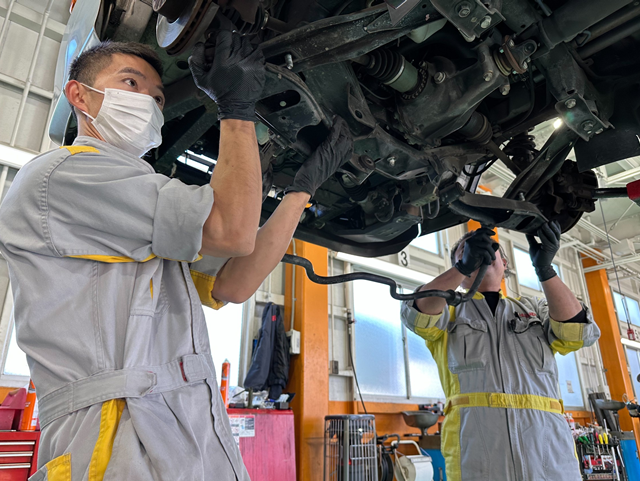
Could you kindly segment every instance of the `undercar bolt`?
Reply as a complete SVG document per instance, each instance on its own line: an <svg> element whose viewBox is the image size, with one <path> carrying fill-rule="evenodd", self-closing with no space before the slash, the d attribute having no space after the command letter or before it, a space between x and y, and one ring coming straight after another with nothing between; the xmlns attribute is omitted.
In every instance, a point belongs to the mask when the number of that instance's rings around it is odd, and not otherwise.
<svg viewBox="0 0 640 481"><path fill-rule="evenodd" d="M457 9L459 17L464 18L466 18L471 12L471 6L468 2L463 2L458 5L458 9Z"/></svg>
<svg viewBox="0 0 640 481"><path fill-rule="evenodd" d="M569 99L565 102L565 106L569 109L571 109L575 107L576 105L576 100L574 99Z"/></svg>
<svg viewBox="0 0 640 481"><path fill-rule="evenodd" d="M434 76L434 81L438 84L442 83L446 78L446 74L443 72L436 72Z"/></svg>
<svg viewBox="0 0 640 481"><path fill-rule="evenodd" d="M480 24L480 27L484 29L488 28L491 24L492 20L490 16L486 15L482 20Z"/></svg>
<svg viewBox="0 0 640 481"><path fill-rule="evenodd" d="M594 128L595 124L592 120L585 120L581 125L582 129L588 133Z"/></svg>

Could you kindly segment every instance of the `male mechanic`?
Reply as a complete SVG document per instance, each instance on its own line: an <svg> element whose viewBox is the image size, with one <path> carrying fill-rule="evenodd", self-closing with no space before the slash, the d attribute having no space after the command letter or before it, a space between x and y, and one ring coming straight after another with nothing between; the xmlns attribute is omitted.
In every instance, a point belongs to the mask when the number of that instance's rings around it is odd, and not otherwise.
<svg viewBox="0 0 640 481"><path fill-rule="evenodd" d="M102 44L82 54L73 64L65 93L77 116L79 136L73 145L39 156L20 170L0 209L0 248L10 267L18 344L27 354L32 377L38 392L42 432L36 480L249 480L219 396L199 294L188 266L202 255L227 258L251 255L261 240L257 238L262 186L259 157L254 127L254 105L264 85L264 59L248 45L248 41L224 31L218 37L213 65L207 64L202 46L197 48L191 61L196 83L217 102L220 121L220 152L210 185L195 187L158 175L140 157L161 142L163 96L160 61L153 51L139 44ZM282 212L298 212L291 205L305 204L313 192L341 163L335 141L347 137L343 123L337 121L332 133L296 179L281 205L290 206Z"/></svg>
<svg viewBox="0 0 640 481"><path fill-rule="evenodd" d="M424 339L438 366L440 379L446 396L445 419L442 431L442 447L448 481L533 481L544 480L581 481L581 476L570 429L563 415L555 353L564 355L594 343L599 337L599 330L591 316L557 275L551 264L560 244L560 226L553 222L542 226L537 233L539 242L529 234L530 256L547 299L522 297L518 299L506 298L499 291L508 261L491 238L494 231L484 228L467 233L452 247L451 258L453 267L420 289L455 289L459 286L469 289L481 265L488 265L488 269L473 299L456 307L446 308L445 301L437 298L426 298L402 304L402 320L406 326Z"/></svg>

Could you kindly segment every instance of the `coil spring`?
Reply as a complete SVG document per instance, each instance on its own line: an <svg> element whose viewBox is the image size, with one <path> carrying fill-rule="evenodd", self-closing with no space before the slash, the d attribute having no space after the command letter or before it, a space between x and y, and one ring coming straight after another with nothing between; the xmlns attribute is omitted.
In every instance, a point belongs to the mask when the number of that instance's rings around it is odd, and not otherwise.
<svg viewBox="0 0 640 481"><path fill-rule="evenodd" d="M510 142L504 147L504 153L512 157L514 163L522 168L526 167L534 158L536 153L535 137L526 133L520 133L512 138Z"/></svg>
<svg viewBox="0 0 640 481"><path fill-rule="evenodd" d="M367 73L382 82L387 82L395 78L402 67L403 60L400 54L386 49L379 49L369 53L370 63L365 68Z"/></svg>

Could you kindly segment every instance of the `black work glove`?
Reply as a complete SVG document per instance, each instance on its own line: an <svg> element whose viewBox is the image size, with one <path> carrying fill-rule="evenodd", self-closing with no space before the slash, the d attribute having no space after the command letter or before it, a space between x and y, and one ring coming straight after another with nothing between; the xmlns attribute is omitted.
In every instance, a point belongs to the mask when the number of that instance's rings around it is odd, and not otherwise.
<svg viewBox="0 0 640 481"><path fill-rule="evenodd" d="M557 274L551 264L560 247L561 229L559 223L554 221L543 225L538 231L537 235L542 242L538 243L534 236L530 234L526 236L530 247L529 252L532 262L539 280L543 282L556 276Z"/></svg>
<svg viewBox="0 0 640 481"><path fill-rule="evenodd" d="M215 55L212 64L207 62L205 55L205 45L201 43L196 44L189 60L189 65L196 85L215 101L218 107L218 119L233 119L255 121L255 103L260 98L265 82L265 61L262 51L258 49L254 50L247 37L242 37L227 30L221 30L216 37Z"/></svg>
<svg viewBox="0 0 640 481"><path fill-rule="evenodd" d="M313 197L316 191L330 176L334 174L343 163L350 158L353 152L353 139L347 124L341 117L336 116L330 132L328 136L324 141L300 168L297 173L291 186L286 189L284 193L295 192L304 192L308 193Z"/></svg>
<svg viewBox="0 0 640 481"><path fill-rule="evenodd" d="M496 259L495 252L499 249L499 244L494 241L491 237L496 233L491 229L484 227L475 231L464 243L462 257L456 263L454 267L465 276L470 277L482 265L490 265Z"/></svg>

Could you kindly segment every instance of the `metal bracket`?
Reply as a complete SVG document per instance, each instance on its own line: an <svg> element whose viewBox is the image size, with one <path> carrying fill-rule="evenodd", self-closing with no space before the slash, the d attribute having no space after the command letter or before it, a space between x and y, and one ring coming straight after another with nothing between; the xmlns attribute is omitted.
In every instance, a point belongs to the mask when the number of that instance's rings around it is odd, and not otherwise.
<svg viewBox="0 0 640 481"><path fill-rule="evenodd" d="M256 109L264 123L271 129L291 143L295 143L298 132L306 126L322 123L329 128L331 123L307 86L296 74L285 68L266 63L266 82L261 99L257 104ZM264 105L264 101L284 92L293 90L299 94L299 102L289 105L279 106L275 109L269 109Z"/></svg>
<svg viewBox="0 0 640 481"><path fill-rule="evenodd" d="M385 0L388 6L388 10L392 25L397 25L402 19L406 15L422 1L420 0Z"/></svg>
<svg viewBox="0 0 640 481"><path fill-rule="evenodd" d="M456 213L478 221L487 225L493 225L526 233L535 233L547 220L537 207L532 203L466 192L448 207Z"/></svg>
<svg viewBox="0 0 640 481"><path fill-rule="evenodd" d="M605 128L613 127L611 123L605 120L600 119L596 114L595 102L586 100L578 93L574 93L573 95L556 103L555 108L560 115L567 126L585 141L587 141L595 135L601 133Z"/></svg>
<svg viewBox="0 0 640 481"><path fill-rule="evenodd" d="M374 130L377 124L376 120L372 114L366 101L359 87L352 84L348 84L348 97L347 102L349 111L354 119L359 123Z"/></svg>
<svg viewBox="0 0 640 481"><path fill-rule="evenodd" d="M459 2L448 0L432 0L433 6L465 35L469 38L478 37L491 28L505 20L504 16L496 9L492 7L488 7L479 0L463 0Z"/></svg>
<svg viewBox="0 0 640 481"><path fill-rule="evenodd" d="M363 28L368 34L405 27L408 25L414 25L416 28L421 26L429 21L429 15L425 15L420 22L417 14L408 16L419 5L430 6L428 0L409 0L396 11L389 6L387 14L381 15Z"/></svg>

